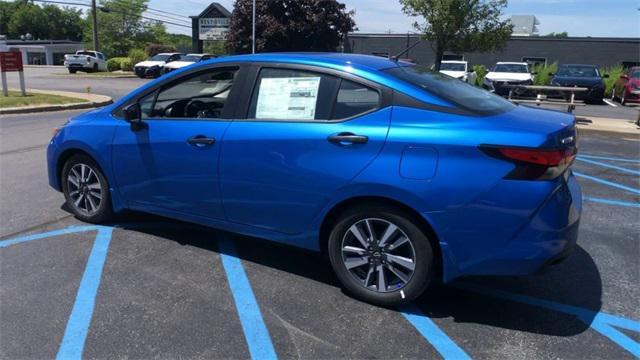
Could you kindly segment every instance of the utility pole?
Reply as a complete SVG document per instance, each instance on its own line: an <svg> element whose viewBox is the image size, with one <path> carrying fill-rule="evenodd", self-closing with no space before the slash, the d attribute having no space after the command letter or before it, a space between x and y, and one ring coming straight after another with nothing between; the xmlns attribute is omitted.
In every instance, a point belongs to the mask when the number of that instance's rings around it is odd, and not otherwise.
<svg viewBox="0 0 640 360"><path fill-rule="evenodd" d="M92 0L91 3L92 10L93 34L93 50L95 51L99 51L98 33L97 28L97 13L96 0Z"/></svg>
<svg viewBox="0 0 640 360"><path fill-rule="evenodd" d="M252 24L252 54L255 54L255 50L256 38L255 40L256 34L256 0L253 0L253 5Z"/></svg>

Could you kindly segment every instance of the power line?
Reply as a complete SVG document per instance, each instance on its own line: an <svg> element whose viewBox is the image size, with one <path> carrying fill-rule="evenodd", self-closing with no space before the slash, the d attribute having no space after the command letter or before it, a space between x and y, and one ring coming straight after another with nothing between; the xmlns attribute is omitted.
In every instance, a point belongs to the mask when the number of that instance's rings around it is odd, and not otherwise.
<svg viewBox="0 0 640 360"><path fill-rule="evenodd" d="M145 7L145 11L153 13L153 12L158 13L168 14L170 15L152 14L150 15L162 17L172 20L185 22L190 25L190 19L186 16L178 15L165 11L149 7ZM126 8L137 11L141 9L136 7L118 0L113 0L113 4Z"/></svg>
<svg viewBox="0 0 640 360"><path fill-rule="evenodd" d="M192 29L192 26L178 23L171 21L140 15L125 12L113 9L112 8L100 7L100 10L106 12L113 12L131 16L140 18L152 21L155 21L176 26L181 27ZM56 4L71 5L78 6L91 7L91 5L82 3L76 3L64 1L50 0L33 0L34 2L51 3Z"/></svg>

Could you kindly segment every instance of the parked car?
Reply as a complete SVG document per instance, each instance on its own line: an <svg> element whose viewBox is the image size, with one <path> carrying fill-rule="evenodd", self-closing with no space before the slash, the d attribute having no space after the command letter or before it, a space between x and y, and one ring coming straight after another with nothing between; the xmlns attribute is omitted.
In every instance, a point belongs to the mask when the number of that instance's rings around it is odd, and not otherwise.
<svg viewBox="0 0 640 360"><path fill-rule="evenodd" d="M468 63L465 61L442 61L441 63L440 72L444 74L472 84L476 84L475 83L477 76L474 71L469 71L468 67Z"/></svg>
<svg viewBox="0 0 640 360"><path fill-rule="evenodd" d="M153 77L153 78L157 77L161 75L163 67L168 63L179 60L181 56L185 55L181 53L160 53L151 57L147 60L138 63L134 65L134 71L137 76L141 78Z"/></svg>
<svg viewBox="0 0 640 360"><path fill-rule="evenodd" d="M630 103L640 103L640 67L633 67L626 70L615 83L612 90L612 100L619 100L622 105L626 105Z"/></svg>
<svg viewBox="0 0 640 360"><path fill-rule="evenodd" d="M534 76L529 69L529 65L525 62L497 62L486 75L483 83L483 87L488 90L504 96L509 94L510 86L513 85L533 85Z"/></svg>
<svg viewBox="0 0 640 360"><path fill-rule="evenodd" d="M596 65L572 64L564 64L558 67L557 73L548 75L552 76L551 84L554 86L573 87L580 87L587 88L588 92L575 92L575 99L582 100L589 103L601 103L603 99L605 90L605 84L603 78L607 78L609 75L601 75ZM561 93L561 95L567 97L567 94Z"/></svg>
<svg viewBox="0 0 640 360"><path fill-rule="evenodd" d="M582 206L580 188L570 168L578 150L574 115L517 105L472 85L404 62L366 55L318 53L314 54L262 54L226 57L200 63L150 82L109 106L75 117L57 131L47 148L49 184L64 194L69 209L81 220L101 224L123 209L147 212L327 253L339 281L355 297L378 304L391 305L411 301L424 292L431 280L451 281L465 275L526 275L564 259L575 245Z"/></svg>
<svg viewBox="0 0 640 360"><path fill-rule="evenodd" d="M163 73L167 73L173 71L182 67L190 65L197 62L204 61L216 58L216 55L208 54L188 54L181 56L178 60L168 63L163 66Z"/></svg>
<svg viewBox="0 0 640 360"><path fill-rule="evenodd" d="M107 71L107 59L101 52L86 50L79 50L74 54L68 54L64 56L64 65L70 73L74 74L78 71L90 72Z"/></svg>

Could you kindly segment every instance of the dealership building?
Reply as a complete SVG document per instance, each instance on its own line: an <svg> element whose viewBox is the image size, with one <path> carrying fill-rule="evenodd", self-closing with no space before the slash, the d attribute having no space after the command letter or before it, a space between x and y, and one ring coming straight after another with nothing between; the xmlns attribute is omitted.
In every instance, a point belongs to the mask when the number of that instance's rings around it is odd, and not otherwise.
<svg viewBox="0 0 640 360"><path fill-rule="evenodd" d="M63 65L65 54L72 54L84 48L84 44L81 42L66 40L10 40L2 41L10 51L20 51L22 55L22 60L23 64L32 65Z"/></svg>
<svg viewBox="0 0 640 360"><path fill-rule="evenodd" d="M518 35L510 38L502 51L482 53L477 52L445 53L444 60L467 60L471 66L479 64L489 67L500 61L506 61L550 64L556 62L560 64L570 63L591 64L602 66L621 65L626 66L640 65L640 38L554 37ZM384 56L399 54L408 47L416 43L421 37L417 34L393 34L351 33L345 38L344 51L348 52ZM435 59L435 53L428 41L422 41L402 56L419 64L433 64Z"/></svg>

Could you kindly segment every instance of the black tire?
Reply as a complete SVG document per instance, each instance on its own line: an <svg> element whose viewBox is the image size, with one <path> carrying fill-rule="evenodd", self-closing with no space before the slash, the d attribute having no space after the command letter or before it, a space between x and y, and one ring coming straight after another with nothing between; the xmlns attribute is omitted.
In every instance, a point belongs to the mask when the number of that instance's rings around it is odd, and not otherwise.
<svg viewBox="0 0 640 360"><path fill-rule="evenodd" d="M415 220L412 215L398 208L374 204L364 204L345 211L337 220L330 234L328 242L328 252L331 264L339 280L347 292L357 298L370 303L383 306L395 306L410 302L422 294L428 288L433 272L433 249L427 236ZM414 257L414 268L409 280L403 283L390 284L385 293L380 290L380 282L376 279L371 279L378 284L368 285L368 280L363 280L347 269L343 255L343 245L351 237L353 242L353 236L348 233L352 225L359 224L365 219L390 223L398 227L401 236L406 234L410 245L400 245L404 246L410 246ZM371 273L372 266L378 275L378 266L392 279L396 275L388 270L390 265L400 269L397 264L390 261L386 252L380 251L383 255L378 255L378 265L366 264L361 265L361 270L351 270L355 271L364 271L363 267L367 266L367 273ZM388 261L385 266L385 260L380 260L380 256ZM371 258L378 250L374 249Z"/></svg>
<svg viewBox="0 0 640 360"><path fill-rule="evenodd" d="M92 72L98 72L99 70L98 64L96 63L95 62L92 68Z"/></svg>
<svg viewBox="0 0 640 360"><path fill-rule="evenodd" d="M87 155L79 154L70 157L64 165L60 179L67 206L77 218L83 221L91 223L103 223L112 218L113 212L108 183L106 178L97 163ZM93 172L94 176L87 175L88 180L85 185L76 187L69 179L69 174L73 171L78 175L77 167L82 165L86 166ZM76 200L84 196L92 200L81 200L82 204L76 205ZM97 179L98 187L93 190L89 189L90 185L95 184ZM98 193L97 188L99 188L100 201L94 194ZM83 205L88 209L95 208L95 211L91 210L82 210ZM79 191L81 195L76 195Z"/></svg>
<svg viewBox="0 0 640 360"><path fill-rule="evenodd" d="M78 71L74 69L69 69L69 73L74 74Z"/></svg>

